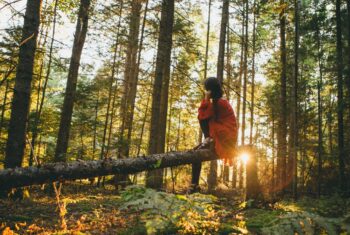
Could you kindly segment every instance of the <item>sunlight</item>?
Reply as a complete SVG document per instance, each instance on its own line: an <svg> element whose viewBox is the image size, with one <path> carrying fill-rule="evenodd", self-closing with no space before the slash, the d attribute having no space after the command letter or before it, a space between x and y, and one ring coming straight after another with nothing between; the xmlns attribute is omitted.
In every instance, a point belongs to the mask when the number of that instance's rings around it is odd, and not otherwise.
<svg viewBox="0 0 350 235"><path fill-rule="evenodd" d="M248 153L244 152L240 154L239 158L244 164L245 165L246 165L250 157Z"/></svg>

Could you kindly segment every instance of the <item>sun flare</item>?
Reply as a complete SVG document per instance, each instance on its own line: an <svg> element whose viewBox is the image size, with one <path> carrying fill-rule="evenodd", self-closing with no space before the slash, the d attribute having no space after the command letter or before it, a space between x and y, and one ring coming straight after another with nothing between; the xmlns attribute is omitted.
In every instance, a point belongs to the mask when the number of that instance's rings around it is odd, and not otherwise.
<svg viewBox="0 0 350 235"><path fill-rule="evenodd" d="M249 154L247 153L241 153L240 158L239 156L240 160L245 164L243 165L246 165L249 159Z"/></svg>

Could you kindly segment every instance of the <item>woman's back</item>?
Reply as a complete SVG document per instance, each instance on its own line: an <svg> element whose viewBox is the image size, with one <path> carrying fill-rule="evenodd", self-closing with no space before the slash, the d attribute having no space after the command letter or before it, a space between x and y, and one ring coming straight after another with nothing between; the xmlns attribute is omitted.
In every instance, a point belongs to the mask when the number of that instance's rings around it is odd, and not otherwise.
<svg viewBox="0 0 350 235"><path fill-rule="evenodd" d="M236 146L238 130L235 114L232 107L226 99L221 98L216 100L217 101L210 102L210 100L204 99L201 104L198 111L198 120L208 120L209 124L209 129L210 137L214 139L215 145L215 149L217 153L221 158L228 159L232 158ZM214 106L213 102L217 102L217 111L214 110Z"/></svg>

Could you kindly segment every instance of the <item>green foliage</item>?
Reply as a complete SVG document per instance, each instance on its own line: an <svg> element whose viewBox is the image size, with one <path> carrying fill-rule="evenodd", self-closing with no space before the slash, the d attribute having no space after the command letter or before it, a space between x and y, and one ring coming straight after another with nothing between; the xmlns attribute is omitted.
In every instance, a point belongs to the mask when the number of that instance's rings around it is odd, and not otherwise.
<svg viewBox="0 0 350 235"><path fill-rule="evenodd" d="M237 224L241 226L240 227L249 229L249 231L256 231L262 234L338 234L342 233L346 234L350 232L350 224L349 201L336 196L328 198L317 199L309 198L304 198L297 202L282 201L276 204L273 209L247 209L244 213L245 219Z"/></svg>
<svg viewBox="0 0 350 235"><path fill-rule="evenodd" d="M319 216L319 215L303 211L301 212L289 212L286 214L281 216L270 223L265 227L260 230L264 234L319 234L338 234L341 232L350 232L348 225L345 224L343 219L335 218L327 218Z"/></svg>
<svg viewBox="0 0 350 235"><path fill-rule="evenodd" d="M215 203L216 197L199 194L194 194L186 196L182 195L175 195L157 191L139 186L129 186L121 195L122 203L119 209L126 210L135 210L142 213L141 218L145 225L148 234L176 232L183 234L195 234L212 233L219 230L219 223Z"/></svg>

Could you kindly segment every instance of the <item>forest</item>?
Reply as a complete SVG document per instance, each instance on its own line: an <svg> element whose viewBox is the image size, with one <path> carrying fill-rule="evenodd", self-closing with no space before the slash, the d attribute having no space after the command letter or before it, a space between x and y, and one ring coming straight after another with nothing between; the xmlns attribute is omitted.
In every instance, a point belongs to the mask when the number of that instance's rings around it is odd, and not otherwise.
<svg viewBox="0 0 350 235"><path fill-rule="evenodd" d="M0 0L0 233L4 235L15 234L350 234L350 0L68 0ZM214 78L221 84L224 99L234 111L237 127L237 138L229 164L220 155L216 144L203 149L206 139L199 113L205 101L217 108L215 98L208 97L207 78Z"/></svg>

